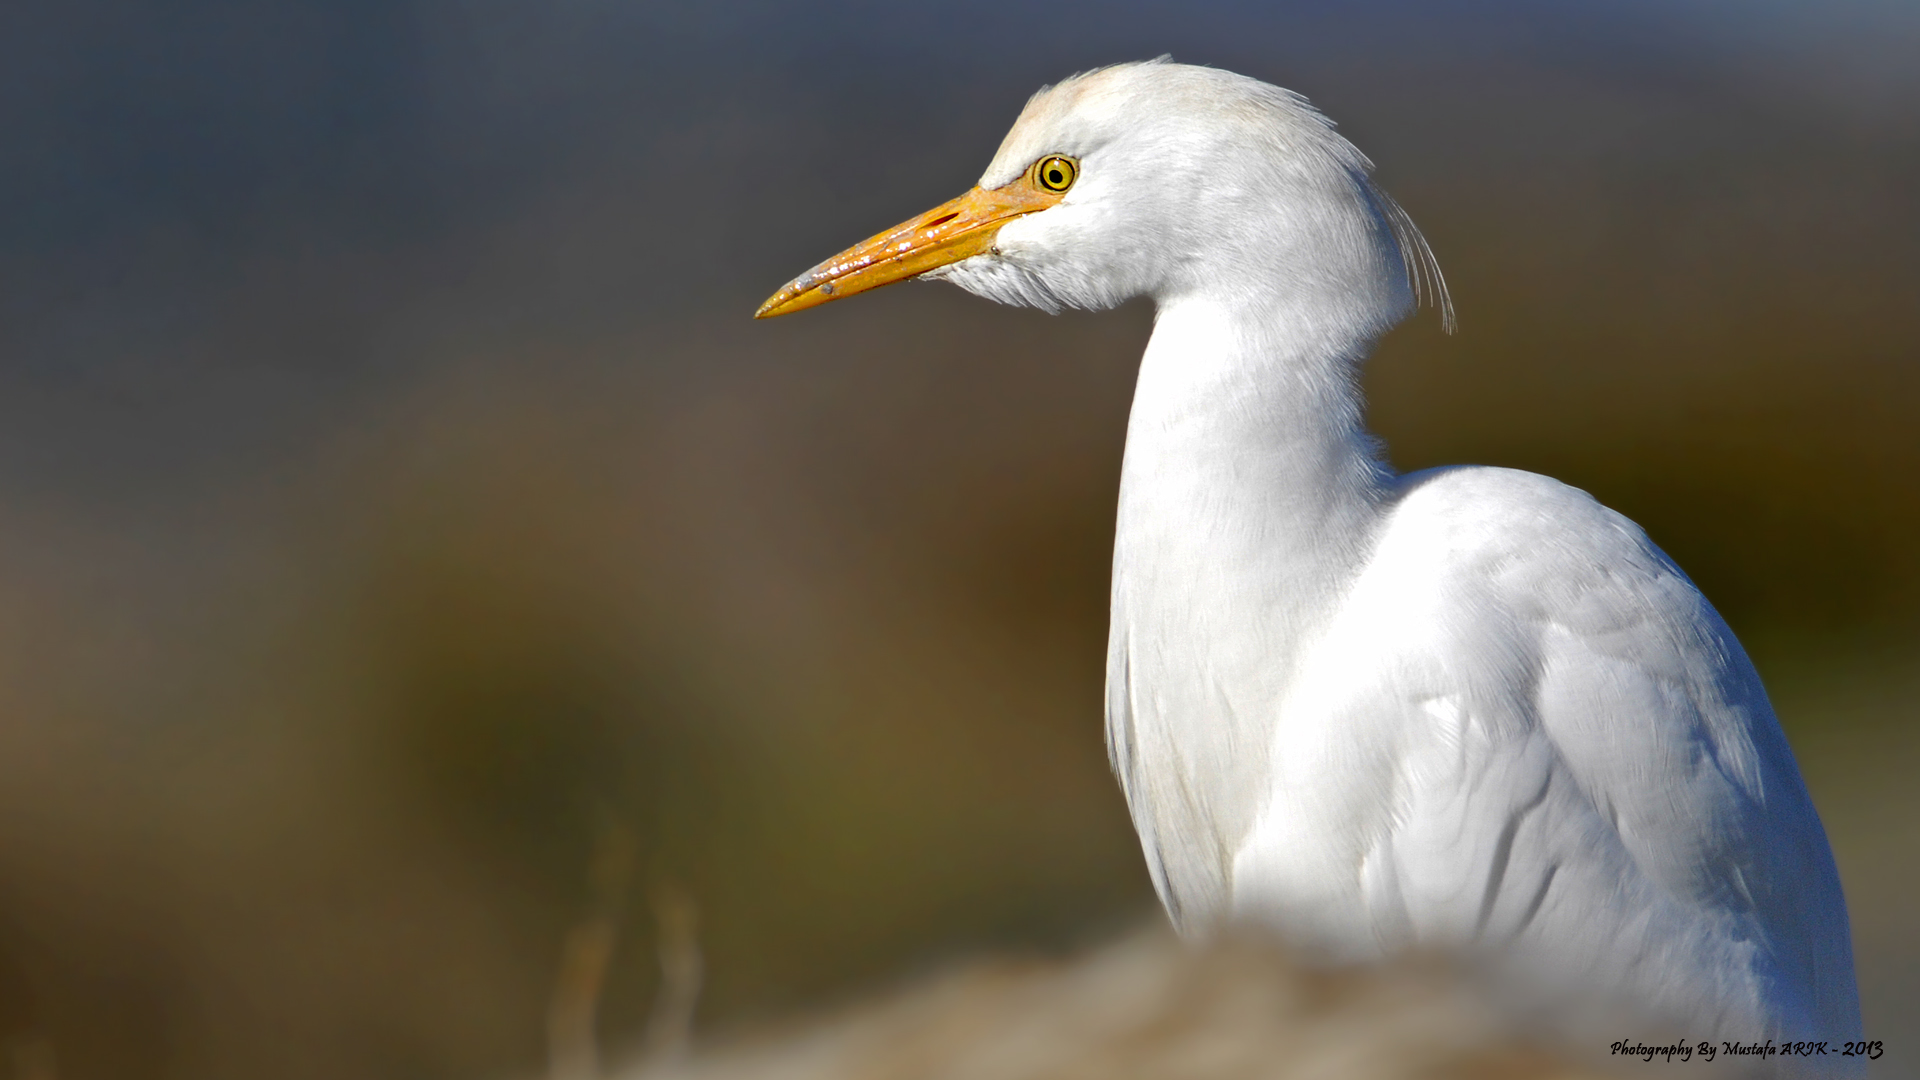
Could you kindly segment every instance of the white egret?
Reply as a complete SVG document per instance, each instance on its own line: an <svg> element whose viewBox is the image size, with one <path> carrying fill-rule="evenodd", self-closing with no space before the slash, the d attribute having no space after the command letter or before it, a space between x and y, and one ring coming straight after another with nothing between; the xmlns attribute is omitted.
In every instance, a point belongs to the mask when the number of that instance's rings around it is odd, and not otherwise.
<svg viewBox="0 0 1920 1080"><path fill-rule="evenodd" d="M1361 960L1414 946L1515 958L1545 986L1586 988L1713 1039L1858 1039L1859 1019L1846 909L1824 832L1754 669L1732 633L1684 574L1635 525L1582 492L1541 476L1501 468L1457 467L1396 476L1364 430L1354 367L1424 293L1451 318L1445 287L1424 241L1400 208L1369 181L1370 163L1300 97L1245 76L1161 61L1115 66L1070 79L1031 98L974 190L817 266L768 299L758 316L780 315L913 276L945 279L1000 303L1101 309L1141 295L1158 305L1130 416L1119 496L1108 670L1107 739L1157 890L1176 926L1195 934L1228 919L1267 923L1320 955Z"/></svg>

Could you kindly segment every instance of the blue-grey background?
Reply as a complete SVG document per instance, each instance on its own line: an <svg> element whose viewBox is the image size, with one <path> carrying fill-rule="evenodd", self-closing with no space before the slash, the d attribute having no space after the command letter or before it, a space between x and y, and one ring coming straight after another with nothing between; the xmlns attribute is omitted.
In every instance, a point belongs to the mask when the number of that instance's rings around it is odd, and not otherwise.
<svg viewBox="0 0 1920 1080"><path fill-rule="evenodd" d="M1869 1034L1891 1047L1884 1076L1917 1074L1920 942L1909 903L1920 846L1914 695L1920 692L1920 196L1920 9L1909 3L773 3L16 0L0 7L0 1041L57 1059L60 1077L444 1077L535 1072L564 933L610 902L624 931L601 1009L610 1048L637 1039L654 987L650 892L677 886L697 903L709 973L700 1024L711 1031L841 999L981 949L1071 947L1151 914L1151 897L1099 743L1106 567L1124 415L1148 310L1047 317L916 284L764 325L746 319L763 296L818 259L968 187L1030 92L1077 69L1167 53L1297 88L1335 117L1427 233L1455 292L1461 333L1445 338L1430 311L1386 340L1367 377L1371 417L1401 468L1479 461L1553 473L1640 520L1719 604L1759 661L1833 836L1853 911ZM596 889L588 868L614 835L633 856L626 890Z"/></svg>

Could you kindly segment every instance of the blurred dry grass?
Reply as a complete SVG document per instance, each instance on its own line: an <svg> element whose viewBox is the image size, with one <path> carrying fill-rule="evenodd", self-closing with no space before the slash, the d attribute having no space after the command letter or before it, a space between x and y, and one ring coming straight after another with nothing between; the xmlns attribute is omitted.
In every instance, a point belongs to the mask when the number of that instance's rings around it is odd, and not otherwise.
<svg viewBox="0 0 1920 1080"><path fill-rule="evenodd" d="M1442 969L1409 964L1386 970L1307 971L1291 965L1280 951L1255 940L1220 941L1205 949L1186 948L1158 927L1069 960L979 962L784 1032L736 1038L690 1061L640 1067L618 1075L634 1080L884 1080L1261 1080L1310 1077L1523 1080L1603 1075L1524 1041L1485 1001Z"/></svg>

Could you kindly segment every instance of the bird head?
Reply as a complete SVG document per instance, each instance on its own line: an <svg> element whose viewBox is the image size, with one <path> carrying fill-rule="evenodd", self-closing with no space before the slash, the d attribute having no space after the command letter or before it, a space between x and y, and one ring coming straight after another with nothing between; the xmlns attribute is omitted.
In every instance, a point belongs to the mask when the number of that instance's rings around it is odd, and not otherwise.
<svg viewBox="0 0 1920 1080"><path fill-rule="evenodd" d="M1402 210L1370 183L1370 164L1321 114L1292 92L1218 69L1169 63L1164 59L1100 69L1043 89L1030 100L974 189L824 261L779 290L755 317L782 315L914 276L946 280L998 302L1043 308L1106 308L1142 294L1162 302L1198 293L1223 302L1284 305L1301 317L1340 323L1374 334L1402 318L1423 286L1445 299L1429 250Z"/></svg>

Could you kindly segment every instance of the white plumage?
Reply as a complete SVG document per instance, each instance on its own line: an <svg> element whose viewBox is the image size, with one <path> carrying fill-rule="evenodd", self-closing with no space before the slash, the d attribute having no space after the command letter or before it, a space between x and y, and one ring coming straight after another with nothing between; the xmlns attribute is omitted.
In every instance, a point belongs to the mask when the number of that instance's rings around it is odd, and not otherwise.
<svg viewBox="0 0 1920 1080"><path fill-rule="evenodd" d="M1756 674L1736 639L1688 579L1633 524L1578 490L1521 471L1467 467L1394 475L1363 428L1354 367L1425 290L1445 310L1445 291L1419 233L1368 178L1369 162L1298 96L1221 70L1155 62L1106 68L1041 91L1022 113L974 192L805 274L762 308L769 315L922 273L1005 303L1102 308L1145 294L1158 306L1129 421L1115 542L1107 715L1108 745L1159 893L1177 926L1193 934L1232 918L1267 923L1322 956L1361 960L1419 946L1497 957L1547 994L1629 1006L1696 1038L1846 1040L1860 1035L1846 912L1826 838ZM1065 194L1020 193L1049 154L1078 167ZM963 245L956 237L969 200L999 199Z"/></svg>

